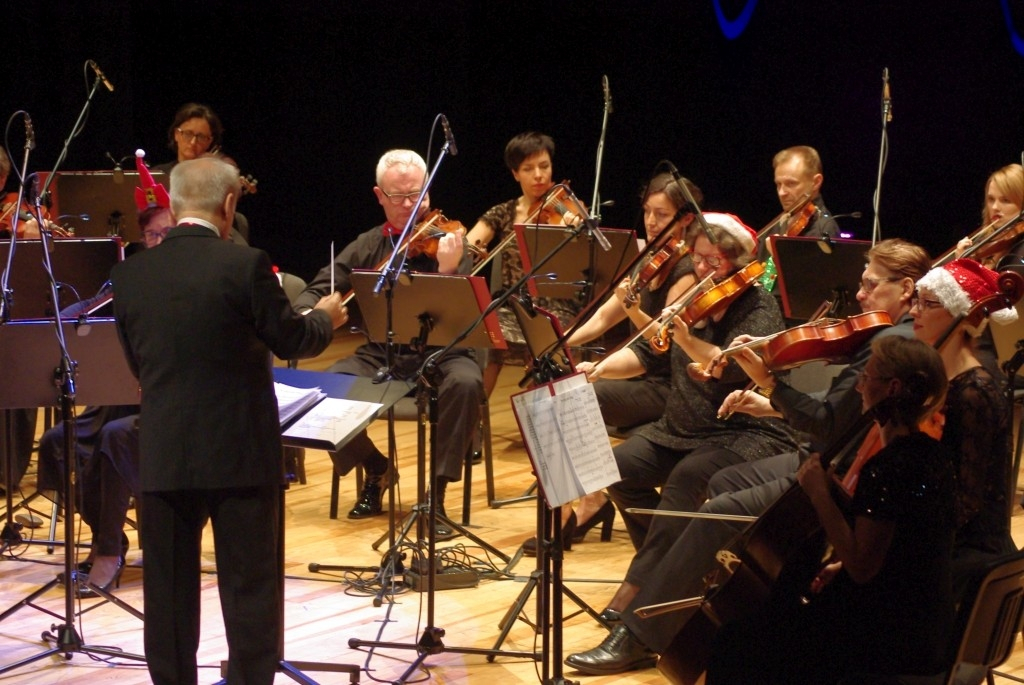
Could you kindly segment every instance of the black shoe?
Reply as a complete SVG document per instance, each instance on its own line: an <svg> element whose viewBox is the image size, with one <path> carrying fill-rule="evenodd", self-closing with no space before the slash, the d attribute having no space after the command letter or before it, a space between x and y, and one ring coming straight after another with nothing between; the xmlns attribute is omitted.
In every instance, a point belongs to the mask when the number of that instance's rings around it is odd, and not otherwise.
<svg viewBox="0 0 1024 685"><path fill-rule="evenodd" d="M568 520L562 527L562 547L563 551L571 551L574 535L576 528L576 515L573 510ZM537 537L532 537L523 542L523 552L524 556L536 556L537 552Z"/></svg>
<svg viewBox="0 0 1024 685"><path fill-rule="evenodd" d="M599 615L599 619L613 627L614 627L622 622L621 612L606 607Z"/></svg>
<svg viewBox="0 0 1024 685"><path fill-rule="evenodd" d="M607 499L599 510L583 523L576 526L572 541L575 543L582 543L588 531L598 523L602 524L600 539L603 543L611 540L612 528L616 513L616 509L610 499Z"/></svg>
<svg viewBox="0 0 1024 685"><path fill-rule="evenodd" d="M347 516L351 519L361 519L382 514L383 510L382 504L383 496L390 482L390 470L382 474L374 475L366 474L362 491L358 500Z"/></svg>
<svg viewBox="0 0 1024 685"><path fill-rule="evenodd" d="M114 586L119 588L120 580L124 567L124 558L120 557L114 574L108 582L101 586L96 586L102 591L109 594ZM77 589L77 596L81 599L99 598L103 596L97 592L89 585L80 585Z"/></svg>
<svg viewBox="0 0 1024 685"><path fill-rule="evenodd" d="M598 647L584 652L571 654L565 660L565 664L585 674L594 675L616 674L634 670L650 668L657 664L657 655L633 637L626 625L618 624L610 634Z"/></svg>
<svg viewBox="0 0 1024 685"><path fill-rule="evenodd" d="M129 540L126 534L122 532L121 540L122 544L121 555L121 564L124 565L126 560L126 556L130 546ZM93 564L91 560L88 559L77 564L77 569L87 575L91 570Z"/></svg>

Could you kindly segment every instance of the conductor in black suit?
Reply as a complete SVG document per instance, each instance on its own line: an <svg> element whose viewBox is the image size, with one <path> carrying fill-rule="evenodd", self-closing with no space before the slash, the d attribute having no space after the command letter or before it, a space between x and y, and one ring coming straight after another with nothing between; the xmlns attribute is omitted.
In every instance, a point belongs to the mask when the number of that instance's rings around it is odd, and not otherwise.
<svg viewBox="0 0 1024 685"><path fill-rule="evenodd" d="M271 683L277 670L282 644L279 570L277 565L278 515L283 479L281 444L270 354L289 359L315 356L324 350L348 315L337 294L322 298L307 316L295 314L263 251L226 242L240 190L238 169L216 158L204 158L178 163L171 175L171 208L177 223L159 247L138 253L112 270L115 316L127 359L141 386L140 433L143 549L145 557L145 653L153 683L183 685L197 682L196 655L199 639L201 538L206 521L212 520L219 590L229 652L228 683Z"/></svg>

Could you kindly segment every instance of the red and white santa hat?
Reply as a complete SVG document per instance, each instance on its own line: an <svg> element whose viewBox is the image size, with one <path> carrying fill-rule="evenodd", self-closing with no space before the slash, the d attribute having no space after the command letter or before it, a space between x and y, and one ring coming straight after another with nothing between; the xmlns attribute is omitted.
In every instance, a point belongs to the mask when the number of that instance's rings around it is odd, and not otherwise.
<svg viewBox="0 0 1024 685"><path fill-rule="evenodd" d="M974 305L984 299L1000 292L998 283L999 277L996 272L971 259L957 259L942 266L934 268L917 282L918 287L926 288L954 318L968 313ZM1018 317L1016 309L1012 306L1003 307L996 303L997 308L988 315L996 323L1004 325L1015 321Z"/></svg>
<svg viewBox="0 0 1024 685"><path fill-rule="evenodd" d="M735 215L727 213L705 212L703 216L708 224L716 226L726 231L739 245L745 253L750 254L755 253L757 246L757 232L745 224Z"/></svg>
<svg viewBox="0 0 1024 685"><path fill-rule="evenodd" d="M155 182L148 168L144 162L145 152L141 149L137 149L135 153L140 186L135 189L135 200L137 207L140 212L152 207L170 208L169 196L164 186Z"/></svg>

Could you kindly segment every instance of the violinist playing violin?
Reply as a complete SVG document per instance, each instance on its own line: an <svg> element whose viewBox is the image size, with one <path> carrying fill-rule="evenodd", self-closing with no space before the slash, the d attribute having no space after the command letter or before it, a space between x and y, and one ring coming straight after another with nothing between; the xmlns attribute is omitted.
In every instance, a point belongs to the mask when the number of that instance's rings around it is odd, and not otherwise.
<svg viewBox="0 0 1024 685"><path fill-rule="evenodd" d="M668 304L676 300L695 283L693 263L688 254L686 235L693 229L695 216L683 192L671 174L663 173L653 178L642 194L644 223L649 245L667 232L671 234L661 250L639 265L636 272L619 283L612 296L604 302L590 318L572 330L567 342L569 346L580 346L596 338L628 317L648 340L658 329L648 325ZM658 372L627 379L601 379L594 386L605 424L623 431L657 420L662 416L670 389L670 374L667 366L662 366ZM568 505L563 508L563 530L574 520L572 542L583 542L588 531L598 523L602 524L601 541L609 541L616 510L602 491L582 497L575 520ZM691 195L699 205L703 200L702 191L690 181L684 178ZM535 553L536 538L531 538L525 543L524 554Z"/></svg>
<svg viewBox="0 0 1024 685"><path fill-rule="evenodd" d="M775 589L755 616L725 624L715 638L707 674L707 685L785 684L790 685L836 683L856 674L899 675L929 675L942 671L952 628L954 609L949 570L953 544L955 479L951 452L917 427L921 419L941 405L948 382L940 355L924 342L889 336L872 343L872 354L858 381L864 411L871 413L880 430L882 449L865 464L851 500L836 496L831 476L814 455L802 464L797 477L834 552L810 583L793 593Z"/></svg>
<svg viewBox="0 0 1024 685"><path fill-rule="evenodd" d="M411 214L426 178L426 162L414 151L397 149L386 152L378 161L374 193L385 214L385 222L363 233L341 251L334 260L336 289L344 294L350 289L349 272L353 269L377 269L387 260ZM446 438L439 443L437 488L433 495L442 514L446 485L461 478L465 458L471 447L479 416L479 407L484 397L480 369L469 350L458 350L440 359L439 368L443 376L439 390L438 431ZM394 474L390 473L387 459L363 431L337 452L330 453L336 470L343 475L361 462L367 475L358 500L348 514L349 518L360 519L381 514L383 493ZM406 260L411 270L447 274L469 272L472 262L465 247L464 230L460 229L437 238L436 260L422 254ZM352 356L333 365L329 371L372 377L387 363L384 344L369 343L359 347ZM330 264L319 272L293 303L299 312L311 309L322 296L330 293L332 269ZM408 379L420 366L419 356L403 345L394 361L395 376ZM448 539L452 536L451 528L438 524L437 534ZM430 208L428 195L420 208L424 213Z"/></svg>
<svg viewBox="0 0 1024 685"><path fill-rule="evenodd" d="M556 145L549 135L533 131L517 134L507 143L504 153L504 162L522 191L518 197L501 203L486 211L467 234L467 243L488 252L500 249L501 265L501 289L507 289L524 275L522 260L514 234L514 225L532 223L560 225L577 221L574 207L565 206L560 202L552 202L541 207L541 201L553 186L553 159ZM580 313L583 302L559 299L538 298L533 303L556 315L564 329ZM513 348L524 349L525 340L511 308L505 307L497 311L504 338ZM490 350L484 385L489 395L494 386L506 354L502 351Z"/></svg>
<svg viewBox="0 0 1024 685"><path fill-rule="evenodd" d="M838 236L838 226L828 211L821 196L821 188L824 180L821 159L815 148L808 146L794 146L780 151L773 158L774 181L778 198L783 211L792 213L788 220L781 221L764 237L765 242L762 246L762 258L767 257L766 242L769 235L797 235L817 238L827 235L833 237ZM803 217L803 207L811 207ZM794 227L798 223L801 227L794 232Z"/></svg>
<svg viewBox="0 0 1024 685"><path fill-rule="evenodd" d="M1019 268L1024 262L1024 237L1021 237L1020 224L1008 227L1002 236L996 235L995 231L1020 215L1024 205L1024 167L1015 163L1003 167L992 173L986 181L984 203L981 215L982 226L971 235L963 238L957 243L954 257L969 256L991 268L996 268L1004 256L1012 255L1003 265Z"/></svg>
<svg viewBox="0 0 1024 685"><path fill-rule="evenodd" d="M611 498L622 514L636 553L627 573L627 581L635 580L652 569L688 524L685 518L625 513L631 507L693 512L705 499L707 480L720 468L796 449L796 434L776 418L743 417L739 423L719 421L716 412L727 394L745 383L743 371L732 366L716 368L714 382L698 382L686 372L690 362L709 363L727 343L740 334L766 335L783 329L782 317L774 298L752 282L723 309L702 319L687 312L672 317L671 350L666 355L655 354L644 340L619 351L597 365L580 364L590 378L628 378L669 364L672 388L661 418L640 428L613 450L622 480L608 488ZM691 252L697 278L712 276L723 283L753 261L756 251L755 233L732 214L704 213L711 235L695 231ZM565 663L586 673L606 672L592 667L590 654L569 656ZM637 655L623 671L655 664L651 653Z"/></svg>
<svg viewBox="0 0 1024 685"><path fill-rule="evenodd" d="M12 224L17 213L18 238L38 239L40 235L38 223L32 216L25 212L31 208L23 201L22 207L18 207L18 192L3 192L6 186L11 167L10 160L5 150L0 145L0 193L2 197L0 201L0 238L10 237Z"/></svg>

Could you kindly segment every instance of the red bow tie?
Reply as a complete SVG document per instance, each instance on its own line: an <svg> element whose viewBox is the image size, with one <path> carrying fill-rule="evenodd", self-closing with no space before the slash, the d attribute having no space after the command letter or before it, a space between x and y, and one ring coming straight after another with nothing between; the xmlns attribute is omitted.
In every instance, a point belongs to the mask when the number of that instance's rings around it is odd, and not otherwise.
<svg viewBox="0 0 1024 685"><path fill-rule="evenodd" d="M392 237L400 235L403 230L394 226L389 222L385 222L382 227L382 232L385 237Z"/></svg>

